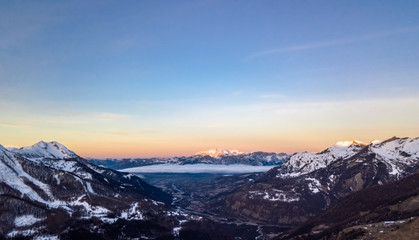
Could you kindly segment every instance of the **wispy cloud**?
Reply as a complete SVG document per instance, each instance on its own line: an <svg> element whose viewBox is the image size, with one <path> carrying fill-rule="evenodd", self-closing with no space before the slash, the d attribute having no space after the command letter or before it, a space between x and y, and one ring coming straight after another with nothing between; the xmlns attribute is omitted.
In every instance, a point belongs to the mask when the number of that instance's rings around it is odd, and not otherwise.
<svg viewBox="0 0 419 240"><path fill-rule="evenodd" d="M419 25L414 27L402 28L386 31L363 35L332 40L317 42L298 45L294 45L280 48L269 49L267 50L261 51L251 54L244 59L250 60L255 58L278 53L284 52L297 51L327 47L338 45L342 45L347 44L375 39L387 37L393 35L419 31Z"/></svg>
<svg viewBox="0 0 419 240"><path fill-rule="evenodd" d="M30 125L26 123L22 123L6 122L0 122L0 127L26 127Z"/></svg>

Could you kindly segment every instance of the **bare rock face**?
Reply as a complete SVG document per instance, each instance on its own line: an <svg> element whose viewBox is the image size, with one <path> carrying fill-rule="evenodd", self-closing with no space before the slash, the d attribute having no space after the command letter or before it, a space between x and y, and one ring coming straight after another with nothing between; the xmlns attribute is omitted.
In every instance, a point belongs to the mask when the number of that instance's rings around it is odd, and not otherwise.
<svg viewBox="0 0 419 240"><path fill-rule="evenodd" d="M231 193L219 195L207 203L208 210L218 214L223 214L246 221L251 221L268 224L295 225L299 224L334 204L343 197L369 187L381 185L401 179L412 174L419 166L419 139L401 138L393 138L383 142L365 145L355 142L343 144L343 148L334 146L318 154L298 154L291 156L290 160L282 166L271 170L255 181L246 184Z"/></svg>

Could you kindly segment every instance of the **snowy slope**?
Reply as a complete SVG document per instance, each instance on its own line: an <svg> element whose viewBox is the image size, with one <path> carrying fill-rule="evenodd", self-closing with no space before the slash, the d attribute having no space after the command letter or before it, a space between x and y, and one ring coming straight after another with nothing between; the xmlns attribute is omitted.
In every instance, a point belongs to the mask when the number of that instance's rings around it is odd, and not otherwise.
<svg viewBox="0 0 419 240"><path fill-rule="evenodd" d="M386 163L391 170L390 174L394 175L398 175L402 174L405 167L417 164L419 160L419 138L393 138L377 144L373 144L368 148L371 152L376 154L377 161L381 161Z"/></svg>
<svg viewBox="0 0 419 240"><path fill-rule="evenodd" d="M6 149L0 146L0 182L19 192L22 197L26 197L34 201L42 203L48 203L48 201L53 199L50 188L48 185L34 178L28 174L23 170L22 166L13 154ZM44 195L44 198L39 195L39 192L33 191L33 190L29 183L38 186L43 193L47 196L47 199Z"/></svg>
<svg viewBox="0 0 419 240"><path fill-rule="evenodd" d="M383 158L392 159L396 158L400 161L406 160L410 158L414 158L419 159L419 138L394 138L371 146L371 151L379 155Z"/></svg>

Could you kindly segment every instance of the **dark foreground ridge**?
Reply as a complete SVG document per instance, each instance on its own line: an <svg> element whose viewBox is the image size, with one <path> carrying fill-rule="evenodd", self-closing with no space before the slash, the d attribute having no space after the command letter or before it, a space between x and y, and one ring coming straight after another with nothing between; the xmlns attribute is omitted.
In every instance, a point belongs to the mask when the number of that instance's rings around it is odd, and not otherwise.
<svg viewBox="0 0 419 240"><path fill-rule="evenodd" d="M419 198L419 172L404 179L384 185L370 187L345 197L328 209L320 213L300 226L294 229L285 237L277 239L349 239L360 238L364 239L374 237L384 239L383 236L386 235L385 239L417 239L419 236Z"/></svg>

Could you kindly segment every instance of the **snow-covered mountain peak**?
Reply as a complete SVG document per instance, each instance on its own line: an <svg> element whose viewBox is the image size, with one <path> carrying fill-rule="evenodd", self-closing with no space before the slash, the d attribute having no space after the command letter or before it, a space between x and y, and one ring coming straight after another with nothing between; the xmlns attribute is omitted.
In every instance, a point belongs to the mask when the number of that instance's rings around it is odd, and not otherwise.
<svg viewBox="0 0 419 240"><path fill-rule="evenodd" d="M211 149L206 151L201 151L195 154L195 155L202 156L209 156L215 158L223 156L235 156L240 155L245 153L238 150L229 150L215 149Z"/></svg>
<svg viewBox="0 0 419 240"><path fill-rule="evenodd" d="M63 145L55 141L49 142L48 142L41 141L29 147L15 148L11 147L7 149L10 151L16 153L18 153L28 158L43 158L64 159L78 157L75 153Z"/></svg>
<svg viewBox="0 0 419 240"><path fill-rule="evenodd" d="M365 146L366 144L360 141L356 140L351 140L353 141L338 141L334 146L344 147L348 147L352 145L358 145Z"/></svg>
<svg viewBox="0 0 419 240"><path fill-rule="evenodd" d="M33 145L32 146L32 147L36 146L37 147L46 149L48 145L46 142L41 140L42 141L40 141L37 143Z"/></svg>
<svg viewBox="0 0 419 240"><path fill-rule="evenodd" d="M335 144L319 154L328 154L337 159L338 158L345 158L351 155L355 154L356 150L357 151L368 144L366 144L358 140L354 140L350 141L340 141Z"/></svg>

